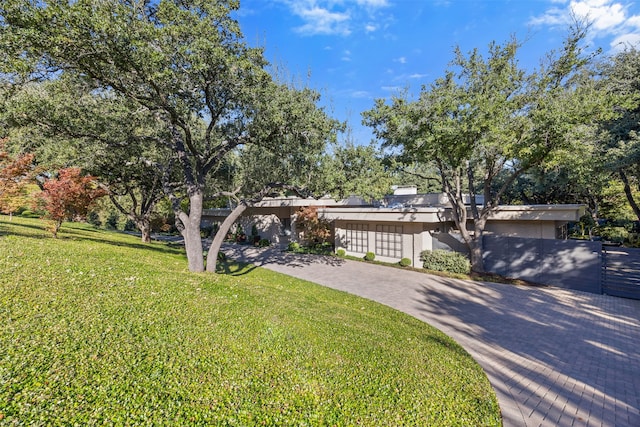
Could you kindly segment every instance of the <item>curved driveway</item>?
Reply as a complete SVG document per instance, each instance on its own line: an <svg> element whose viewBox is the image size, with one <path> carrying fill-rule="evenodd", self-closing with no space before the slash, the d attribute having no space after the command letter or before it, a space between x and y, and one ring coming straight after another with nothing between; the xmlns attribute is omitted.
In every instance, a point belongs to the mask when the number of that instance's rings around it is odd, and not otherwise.
<svg viewBox="0 0 640 427"><path fill-rule="evenodd" d="M453 338L469 352L484 369L497 395L505 426L640 426L640 301L591 294L550 287L528 287L447 279L416 272L329 257L287 254L275 249L262 250L244 246L228 246L223 249L230 257L245 260L266 268L371 299L409 314L438 328Z"/></svg>

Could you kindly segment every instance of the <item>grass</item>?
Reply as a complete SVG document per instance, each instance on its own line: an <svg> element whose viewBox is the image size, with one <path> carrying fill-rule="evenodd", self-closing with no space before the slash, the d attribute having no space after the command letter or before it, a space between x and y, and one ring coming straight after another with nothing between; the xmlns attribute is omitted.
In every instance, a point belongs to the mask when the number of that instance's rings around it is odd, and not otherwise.
<svg viewBox="0 0 640 427"><path fill-rule="evenodd" d="M461 347L432 327L382 305L270 271L231 264L227 275L194 274L187 272L184 251L159 243L143 246L134 237L65 223L57 240L51 239L38 219L0 217L0 425L294 425L379 426L402 425L501 425L496 398L483 371Z"/></svg>

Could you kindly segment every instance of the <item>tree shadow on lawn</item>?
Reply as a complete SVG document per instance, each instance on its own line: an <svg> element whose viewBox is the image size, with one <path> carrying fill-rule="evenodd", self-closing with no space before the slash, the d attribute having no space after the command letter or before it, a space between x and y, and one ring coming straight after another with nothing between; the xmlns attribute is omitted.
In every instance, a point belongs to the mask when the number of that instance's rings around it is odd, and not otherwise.
<svg viewBox="0 0 640 427"><path fill-rule="evenodd" d="M225 260L223 261L218 261L216 265L216 274L222 274L232 276L240 276L247 275L259 267L251 263L245 262L240 262L232 260Z"/></svg>
<svg viewBox="0 0 640 427"><path fill-rule="evenodd" d="M61 241L69 240L74 241L89 241L104 244L135 249L152 250L163 253L176 254L184 254L184 250L182 246L169 244L161 242L154 242L147 244L141 242L137 243L117 241L108 238L104 240L97 236L103 235L107 236L111 233L121 234L123 236L132 236L131 234L118 232L117 230L101 230L85 224L77 223L78 228L65 227L64 223L55 239L51 233L47 228L48 224L42 221L37 224L33 224L21 222L12 222L8 221L0 221L0 237L11 235L27 238L38 239L49 239ZM37 233L28 232L34 229Z"/></svg>
<svg viewBox="0 0 640 427"><path fill-rule="evenodd" d="M629 386L638 391L640 383L640 301L625 300L607 296L562 290L557 288L534 288L491 283L473 283L436 277L417 290L419 296L415 300L416 316L441 329L465 347L483 366L499 394L515 397L522 413L534 420L543 418L552 414L552 418L572 412L578 422L583 414L591 415L591 422L606 423L623 415L629 419L630 425L640 425L639 399L635 393L629 394ZM570 425L572 420L564 419L561 425ZM585 396L594 393L593 403ZM601 408L595 412L591 406ZM510 420L517 423L523 420Z"/></svg>
<svg viewBox="0 0 640 427"><path fill-rule="evenodd" d="M296 268L301 268L315 264L323 264L329 266L340 266L344 264L345 260L332 255L303 254L287 252L275 246L262 248L252 246L224 243L221 249L228 257L237 261L252 264L258 267L269 265L283 265Z"/></svg>
<svg viewBox="0 0 640 427"><path fill-rule="evenodd" d="M4 221L0 221L0 236L13 235L17 235L26 237L37 238L44 238L49 237L52 235L47 231L45 223L41 226L33 224L18 223L16 222L7 220L6 223ZM11 231L10 228L22 228L31 229L35 230L39 232L38 234L34 233L27 233L26 231L23 233Z"/></svg>

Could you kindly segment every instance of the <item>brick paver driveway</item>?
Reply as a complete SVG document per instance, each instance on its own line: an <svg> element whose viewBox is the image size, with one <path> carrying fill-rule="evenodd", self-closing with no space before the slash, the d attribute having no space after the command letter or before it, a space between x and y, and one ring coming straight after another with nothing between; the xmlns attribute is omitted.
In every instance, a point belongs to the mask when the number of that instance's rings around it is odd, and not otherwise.
<svg viewBox="0 0 640 427"><path fill-rule="evenodd" d="M275 249L261 250L240 246L228 246L223 249L233 258L242 258L264 267L326 286L345 291L391 306L437 327L460 343L482 366L497 394L505 426L640 426L640 301L570 291L552 287L540 288L460 281L409 271L328 257L285 254Z"/></svg>

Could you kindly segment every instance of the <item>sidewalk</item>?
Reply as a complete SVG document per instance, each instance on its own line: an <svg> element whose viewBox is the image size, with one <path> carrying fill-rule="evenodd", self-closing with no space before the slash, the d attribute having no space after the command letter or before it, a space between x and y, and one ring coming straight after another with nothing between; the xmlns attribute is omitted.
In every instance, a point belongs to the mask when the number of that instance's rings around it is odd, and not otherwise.
<svg viewBox="0 0 640 427"><path fill-rule="evenodd" d="M258 249L246 246L229 245L222 248L232 259L243 259L259 266L364 297L398 309L438 328L453 338L469 352L484 369L497 395L505 426L640 426L640 301L572 291L549 287L538 288L447 279L416 272L330 257L288 254L276 249Z"/></svg>

